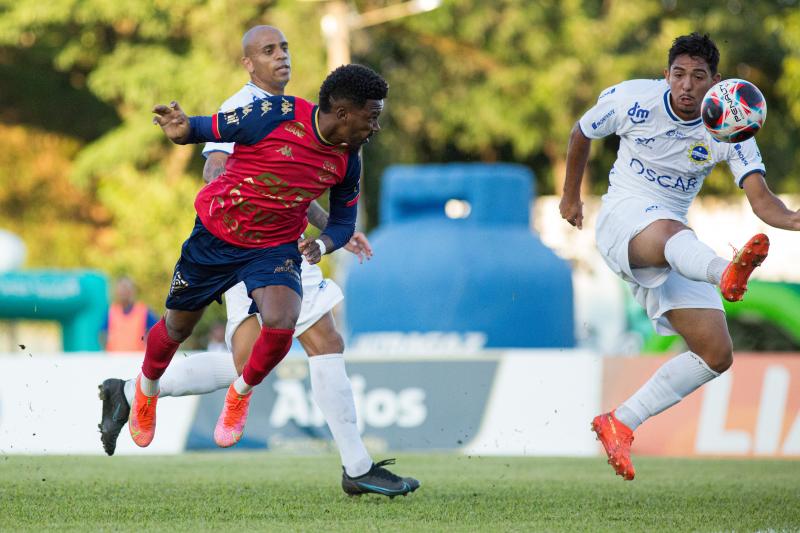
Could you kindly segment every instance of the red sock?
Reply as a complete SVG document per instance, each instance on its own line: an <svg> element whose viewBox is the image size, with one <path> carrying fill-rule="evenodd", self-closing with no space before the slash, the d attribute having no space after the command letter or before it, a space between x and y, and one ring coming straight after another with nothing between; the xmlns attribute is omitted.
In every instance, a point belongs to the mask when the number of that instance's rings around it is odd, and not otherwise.
<svg viewBox="0 0 800 533"><path fill-rule="evenodd" d="M262 327L261 333L254 345L249 359L244 369L242 376L245 382L252 387L258 385L285 356L288 352L291 346L294 329L277 329Z"/></svg>
<svg viewBox="0 0 800 533"><path fill-rule="evenodd" d="M147 337L145 357L142 367L142 374L149 379L154 380L158 379L162 376L179 346L180 342L175 341L168 336L164 318L162 318L156 325L151 328Z"/></svg>

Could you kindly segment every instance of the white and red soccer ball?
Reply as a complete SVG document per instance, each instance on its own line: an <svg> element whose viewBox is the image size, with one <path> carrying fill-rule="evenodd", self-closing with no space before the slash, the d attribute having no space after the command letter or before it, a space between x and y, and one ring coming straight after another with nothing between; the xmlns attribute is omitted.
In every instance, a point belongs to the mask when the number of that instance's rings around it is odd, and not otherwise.
<svg viewBox="0 0 800 533"><path fill-rule="evenodd" d="M753 84L747 81L739 79L729 79L720 82L711 87L704 97L701 106L701 114L704 125L714 138L724 143L736 143L744 141L754 136L762 127L766 118L767 110L766 101L758 88Z"/></svg>

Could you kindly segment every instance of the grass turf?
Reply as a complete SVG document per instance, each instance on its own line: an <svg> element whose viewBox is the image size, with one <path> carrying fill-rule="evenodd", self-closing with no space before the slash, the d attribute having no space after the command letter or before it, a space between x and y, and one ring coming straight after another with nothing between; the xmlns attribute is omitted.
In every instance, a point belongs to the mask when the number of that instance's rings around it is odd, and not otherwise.
<svg viewBox="0 0 800 533"><path fill-rule="evenodd" d="M49 530L227 531L231 530L382 531L416 530L431 531L757 531L800 531L800 460L703 460L636 458L637 480L624 483L602 459L538 458L484 458L449 455L401 455L393 472L418 477L424 485L414 494L392 500L376 495L349 498L339 488L340 472L336 456L293 456L264 453L229 452L184 455L172 457L3 456L0 460L0 531Z"/></svg>

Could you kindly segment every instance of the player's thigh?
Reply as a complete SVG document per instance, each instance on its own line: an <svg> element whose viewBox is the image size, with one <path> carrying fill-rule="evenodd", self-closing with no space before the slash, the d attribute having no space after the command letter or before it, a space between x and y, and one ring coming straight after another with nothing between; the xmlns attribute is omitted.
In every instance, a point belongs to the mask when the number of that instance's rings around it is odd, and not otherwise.
<svg viewBox="0 0 800 533"><path fill-rule="evenodd" d="M665 314L673 328L683 337L690 350L703 358L710 368L718 372L726 370L732 362L732 343L724 312L717 309L687 309L672 309Z"/></svg>
<svg viewBox="0 0 800 533"><path fill-rule="evenodd" d="M330 311L324 315L302 334L298 338L301 344L309 357L319 355L339 353L343 353L344 349L344 343L342 337L336 328L335 319Z"/></svg>
<svg viewBox="0 0 800 533"><path fill-rule="evenodd" d="M285 285L270 285L263 287L258 287L251 292L251 297L257 304L264 326L269 328L286 329L294 329L301 309L301 297L296 290Z"/></svg>
<svg viewBox="0 0 800 533"><path fill-rule="evenodd" d="M258 317L254 315L250 315L240 323L233 333L231 340L231 348L237 373L241 374L246 363L252 351L254 345L260 334L261 328Z"/></svg>
<svg viewBox="0 0 800 533"><path fill-rule="evenodd" d="M658 267L667 266L664 250L667 241L675 234L689 228L679 221L668 219L661 219L653 222L631 239L628 246L628 256L631 267Z"/></svg>
<svg viewBox="0 0 800 533"><path fill-rule="evenodd" d="M301 281L301 256L296 243L293 242L261 250L238 271L239 279L244 282L250 297L256 304L262 319L262 325L269 328L286 329L294 329L300 312L303 292Z"/></svg>

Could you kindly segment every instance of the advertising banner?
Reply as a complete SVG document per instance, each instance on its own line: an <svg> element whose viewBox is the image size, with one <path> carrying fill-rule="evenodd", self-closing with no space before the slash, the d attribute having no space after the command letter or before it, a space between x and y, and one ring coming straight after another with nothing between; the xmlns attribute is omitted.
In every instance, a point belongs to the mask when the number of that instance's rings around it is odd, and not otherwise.
<svg viewBox="0 0 800 533"><path fill-rule="evenodd" d="M460 447L477 433L492 386L498 362L494 357L487 360L439 360L351 361L347 366L354 394L359 424L364 439L372 449L387 450L455 449ZM286 449L293 450L319 446L330 440L331 436L321 412L314 402L308 376L308 363L303 359L292 359L283 362L258 388L252 399L245 435L237 446L251 448ZM218 449L213 441L213 432L224 398L224 390L201 398L187 443L187 449Z"/></svg>
<svg viewBox="0 0 800 533"><path fill-rule="evenodd" d="M632 450L634 454L647 455L686 456L700 455L800 457L800 356L784 354L736 354L733 365L729 370L691 394L678 404L645 422L636 432ZM608 358L603 362L603 411L614 408L639 388L667 358L632 357L628 358Z"/></svg>

